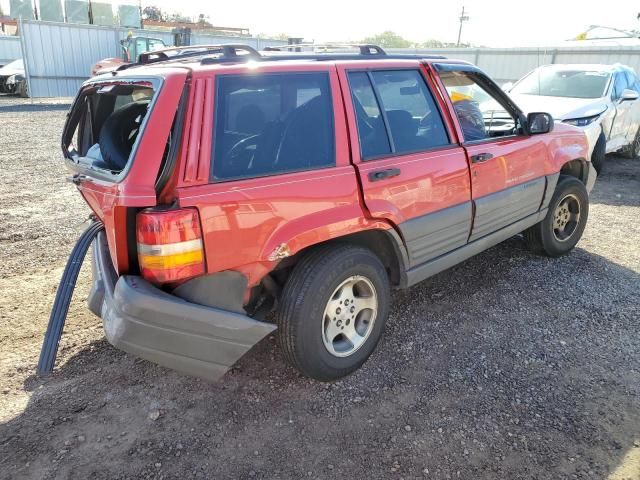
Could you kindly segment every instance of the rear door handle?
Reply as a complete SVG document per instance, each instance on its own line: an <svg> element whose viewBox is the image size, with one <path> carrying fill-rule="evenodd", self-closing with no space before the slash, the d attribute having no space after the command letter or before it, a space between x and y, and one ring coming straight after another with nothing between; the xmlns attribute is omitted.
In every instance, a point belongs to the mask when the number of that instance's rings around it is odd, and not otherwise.
<svg viewBox="0 0 640 480"><path fill-rule="evenodd" d="M388 169L375 171L368 173L369 179L372 182L394 177L400 175L401 170L397 168L390 168Z"/></svg>
<svg viewBox="0 0 640 480"><path fill-rule="evenodd" d="M493 158L493 154L489 153L482 153L474 155L470 156L472 163L480 163L484 162Z"/></svg>

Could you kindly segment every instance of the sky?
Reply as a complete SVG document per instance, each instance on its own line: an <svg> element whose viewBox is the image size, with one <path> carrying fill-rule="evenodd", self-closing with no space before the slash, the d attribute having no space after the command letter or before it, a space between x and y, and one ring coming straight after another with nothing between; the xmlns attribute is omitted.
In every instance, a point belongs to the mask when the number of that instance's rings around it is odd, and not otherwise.
<svg viewBox="0 0 640 480"><path fill-rule="evenodd" d="M287 33L291 36L300 36L309 41L356 41L389 29L416 43L434 39L446 42L455 42L458 34L458 18L464 4L470 20L463 25L462 42L479 46L502 47L552 45L574 37L593 24L626 29L640 29L640 22L635 18L640 11L640 2L633 0L537 0L529 2L516 0L420 0L370 1L327 0L313 1L291 0L227 0L223 1L199 0L142 0L142 5L156 5L168 13L176 12L195 17L200 13L209 15L211 23L217 26L240 27L249 28L252 34L266 33L271 34ZM9 0L0 0L0 4L8 12ZM137 3L137 0L124 0L124 3Z"/></svg>
<svg viewBox="0 0 640 480"><path fill-rule="evenodd" d="M463 4L468 12L469 20L463 26L462 41L481 46L502 47L548 45L574 37L593 24L629 29L640 29L640 22L635 18L640 11L640 2L633 0L536 0L531 2L515 0L424 0L366 1L328 0L315 1L285 0L264 1L258 0L229 1L183 0L180 4L180 10L187 15L208 14L213 25L247 27L253 34L262 33L276 34L281 32L315 41L353 41L387 30L391 30L414 42L422 42L429 39L451 42L456 42L458 31L458 20ZM176 0L157 0L148 2L170 11L175 9Z"/></svg>

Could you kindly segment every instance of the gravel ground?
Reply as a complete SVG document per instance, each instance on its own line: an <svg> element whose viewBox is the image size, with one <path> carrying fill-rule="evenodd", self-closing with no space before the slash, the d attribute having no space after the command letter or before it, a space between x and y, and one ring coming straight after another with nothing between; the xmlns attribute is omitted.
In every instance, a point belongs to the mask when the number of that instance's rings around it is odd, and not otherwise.
<svg viewBox="0 0 640 480"><path fill-rule="evenodd" d="M89 287L89 268L84 267L59 351L57 370L48 378L37 378L34 370L54 293L66 259L89 212L71 184L65 183L58 143L66 111L65 100L36 104L0 97L0 164L5 178L0 193L0 478L191 478L552 479L640 479L640 304L640 162L611 157L592 195L590 219L583 239L571 255L554 260L531 255L518 236L405 292L396 292L387 330L376 352L360 371L338 383L322 384L303 378L286 364L272 336L260 343L216 385L180 375L115 350L104 339L99 320L89 313L84 303Z"/></svg>

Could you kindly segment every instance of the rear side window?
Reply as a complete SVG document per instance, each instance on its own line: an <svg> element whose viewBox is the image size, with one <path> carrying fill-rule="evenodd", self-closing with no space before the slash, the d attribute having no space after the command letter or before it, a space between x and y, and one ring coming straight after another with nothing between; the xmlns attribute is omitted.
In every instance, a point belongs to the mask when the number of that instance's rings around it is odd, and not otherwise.
<svg viewBox="0 0 640 480"><path fill-rule="evenodd" d="M353 72L349 74L349 80L356 117L361 149L361 154L364 159L380 156L391 153L391 148L380 109L376 100L375 94L367 73L365 72Z"/></svg>
<svg viewBox="0 0 640 480"><path fill-rule="evenodd" d="M298 73L226 76L218 76L217 83L212 179L216 181L269 175L327 167L335 165L335 151L333 115L329 78L327 72L313 73Z"/></svg>
<svg viewBox="0 0 640 480"><path fill-rule="evenodd" d="M439 110L419 71L415 70L386 70L369 72L349 72L349 79L357 121L362 156L364 160L391 153L402 154L427 150L450 144Z"/></svg>

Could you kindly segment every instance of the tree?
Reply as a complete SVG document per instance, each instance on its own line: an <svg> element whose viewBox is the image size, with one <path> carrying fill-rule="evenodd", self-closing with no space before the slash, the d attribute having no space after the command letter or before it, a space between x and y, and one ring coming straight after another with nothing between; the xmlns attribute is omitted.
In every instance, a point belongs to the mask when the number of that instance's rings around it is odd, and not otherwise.
<svg viewBox="0 0 640 480"><path fill-rule="evenodd" d="M288 40L290 37L290 35L286 33L282 32L275 35L269 35L265 34L265 36L270 38L284 41L288 41Z"/></svg>
<svg viewBox="0 0 640 480"><path fill-rule="evenodd" d="M472 45L468 43L462 43L459 45L453 42L444 42L434 39L430 39L418 45L421 48L458 48L456 47L464 48L468 48Z"/></svg>
<svg viewBox="0 0 640 480"><path fill-rule="evenodd" d="M205 13L200 13L198 17L197 23L201 25L201 26L205 26L209 27L212 26L210 22L209 23L210 18L209 16L204 14Z"/></svg>
<svg viewBox="0 0 640 480"><path fill-rule="evenodd" d="M408 40L399 35L392 31L386 31L379 34L365 38L362 43L368 43L378 45L382 47L395 48L407 48L411 47L412 43Z"/></svg>
<svg viewBox="0 0 640 480"><path fill-rule="evenodd" d="M144 8L142 14L143 20L146 20L160 22L164 20L164 16L160 8L156 6L151 5Z"/></svg>
<svg viewBox="0 0 640 480"><path fill-rule="evenodd" d="M420 44L420 47L425 48L443 48L445 47L445 43L435 39L430 39Z"/></svg>
<svg viewBox="0 0 640 480"><path fill-rule="evenodd" d="M174 12L172 13L167 16L166 21L173 23L192 23L192 18L186 16L178 12Z"/></svg>

